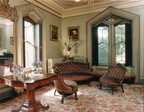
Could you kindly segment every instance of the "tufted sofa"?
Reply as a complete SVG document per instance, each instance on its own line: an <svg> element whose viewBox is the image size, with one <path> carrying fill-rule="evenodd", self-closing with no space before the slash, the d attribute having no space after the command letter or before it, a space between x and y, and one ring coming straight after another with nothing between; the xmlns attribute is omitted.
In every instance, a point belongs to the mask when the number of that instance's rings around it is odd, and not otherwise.
<svg viewBox="0 0 144 112"><path fill-rule="evenodd" d="M87 80L89 85L92 78L93 78L93 74L91 72L91 66L90 68L89 63L74 61L63 61L65 62L57 63L53 66L53 69L54 73L59 75L60 74L63 76L64 80L80 81L84 81Z"/></svg>

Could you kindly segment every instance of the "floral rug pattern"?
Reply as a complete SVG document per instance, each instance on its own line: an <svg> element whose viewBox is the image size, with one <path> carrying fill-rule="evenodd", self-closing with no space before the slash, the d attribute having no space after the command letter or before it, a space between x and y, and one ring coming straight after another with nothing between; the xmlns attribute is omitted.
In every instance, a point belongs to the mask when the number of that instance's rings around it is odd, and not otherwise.
<svg viewBox="0 0 144 112"><path fill-rule="evenodd" d="M64 99L64 103L62 105L61 102L61 94L60 96L57 92L55 97L54 94L54 87L52 84L48 86L44 86L35 90L37 91L35 92L36 96L36 100L40 101L43 105L47 104L49 105L49 109L47 110L40 109L39 112L143 112L144 108L144 87L143 85L139 85L133 84L130 86L128 84L124 84L124 88L125 92L123 94L121 88L116 88L116 89L113 96L111 93L111 90L107 88L103 88L101 91L99 88L99 82L92 81L90 88L88 85L84 84L79 85L78 92L78 100L76 100L74 99L74 95L68 96ZM21 96L16 98L0 104L0 112L11 112L12 109L16 109L20 107L20 105L22 105L25 100L25 95L23 95Z"/></svg>

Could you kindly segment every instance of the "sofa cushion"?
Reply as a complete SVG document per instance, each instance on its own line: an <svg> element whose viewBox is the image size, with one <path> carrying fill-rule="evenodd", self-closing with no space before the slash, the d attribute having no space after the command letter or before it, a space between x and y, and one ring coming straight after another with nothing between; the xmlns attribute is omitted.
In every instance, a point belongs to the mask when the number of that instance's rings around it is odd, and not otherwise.
<svg viewBox="0 0 144 112"><path fill-rule="evenodd" d="M94 71L91 73L95 76L99 76L100 77L107 74L107 71Z"/></svg>
<svg viewBox="0 0 144 112"><path fill-rule="evenodd" d="M87 80L91 79L93 76L93 74L91 74L91 66L90 68L89 63L84 62L72 61L65 61L67 62L56 63L54 67L53 66L54 73L58 74L59 76L60 74L63 75L64 80L80 81Z"/></svg>
<svg viewBox="0 0 144 112"><path fill-rule="evenodd" d="M136 77L136 75L131 73L126 72L125 75L125 79L134 78Z"/></svg>
<svg viewBox="0 0 144 112"><path fill-rule="evenodd" d="M100 77L104 75L107 75L107 71L94 71L91 73L95 76L99 76ZM126 72L125 75L125 79L134 78L136 77L136 75L128 72Z"/></svg>
<svg viewBox="0 0 144 112"><path fill-rule="evenodd" d="M65 74L62 74L64 79L65 80L69 80L78 81L83 80L87 80L93 77L93 75L92 74L82 73L69 73Z"/></svg>
<svg viewBox="0 0 144 112"><path fill-rule="evenodd" d="M112 86L116 86L120 84L117 82L120 82L119 78L108 76L104 76L100 78L100 82L104 85L106 86L107 85Z"/></svg>

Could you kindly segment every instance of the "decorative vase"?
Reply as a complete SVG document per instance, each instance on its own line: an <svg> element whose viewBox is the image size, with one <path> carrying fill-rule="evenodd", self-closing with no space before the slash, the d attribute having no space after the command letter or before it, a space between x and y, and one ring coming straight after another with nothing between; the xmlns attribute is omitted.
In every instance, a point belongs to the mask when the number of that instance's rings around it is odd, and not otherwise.
<svg viewBox="0 0 144 112"><path fill-rule="evenodd" d="M18 73L17 72L13 72L13 76L16 77L18 77Z"/></svg>
<svg viewBox="0 0 144 112"><path fill-rule="evenodd" d="M68 60L71 56L71 51L69 49L67 52L67 58Z"/></svg>
<svg viewBox="0 0 144 112"><path fill-rule="evenodd" d="M38 72L39 74L39 67L37 67L35 69L37 74Z"/></svg>
<svg viewBox="0 0 144 112"><path fill-rule="evenodd" d="M23 74L15 72L13 72L13 76L15 80L19 80L23 78Z"/></svg>

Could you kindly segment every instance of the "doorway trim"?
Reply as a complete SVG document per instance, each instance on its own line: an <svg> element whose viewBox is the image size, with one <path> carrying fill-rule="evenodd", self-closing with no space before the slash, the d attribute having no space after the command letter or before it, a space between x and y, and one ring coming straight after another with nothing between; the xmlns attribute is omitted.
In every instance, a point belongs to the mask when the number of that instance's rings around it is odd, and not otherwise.
<svg viewBox="0 0 144 112"><path fill-rule="evenodd" d="M42 49L42 59L44 63L43 68L44 73L46 73L47 70L45 69L47 69L46 64L46 56L44 51L46 51L46 29L45 31L46 27L46 20L45 18L41 13L34 5L31 4L29 5L20 6L16 7L16 9L18 13L19 18L16 25L17 29L16 34L16 47L17 45L16 49L17 53L16 51L16 57L15 62L20 65L23 65L23 57L24 59L23 52L23 34L22 36L23 32L23 17L27 15L31 15L29 14L34 13L41 19L42 25L42 44L43 42Z"/></svg>

